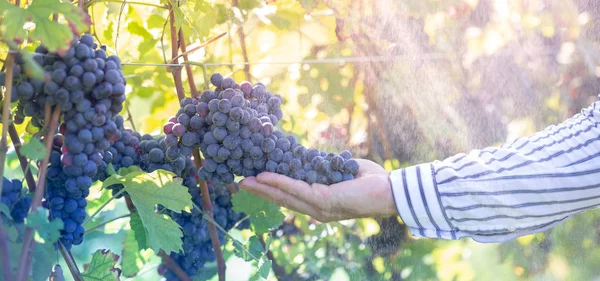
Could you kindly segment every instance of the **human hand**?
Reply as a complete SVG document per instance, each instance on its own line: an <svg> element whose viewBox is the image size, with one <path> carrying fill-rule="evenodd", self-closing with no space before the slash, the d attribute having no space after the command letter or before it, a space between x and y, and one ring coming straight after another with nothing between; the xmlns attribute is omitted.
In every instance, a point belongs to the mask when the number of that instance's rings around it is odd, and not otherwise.
<svg viewBox="0 0 600 281"><path fill-rule="evenodd" d="M240 188L244 189L253 194L292 210L309 215L319 221L326 222L357 218L397 214L390 184L388 178L389 173L377 164L369 160L357 159L359 166L359 170L355 179L334 184L329 186L317 183L310 185L303 181L293 179L280 174L265 172L253 177L246 178L239 183Z"/></svg>

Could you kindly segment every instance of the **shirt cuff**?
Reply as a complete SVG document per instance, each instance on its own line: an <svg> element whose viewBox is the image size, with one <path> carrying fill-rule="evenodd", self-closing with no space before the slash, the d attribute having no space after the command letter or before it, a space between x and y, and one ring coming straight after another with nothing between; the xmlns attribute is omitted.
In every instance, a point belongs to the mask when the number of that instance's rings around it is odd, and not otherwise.
<svg viewBox="0 0 600 281"><path fill-rule="evenodd" d="M430 163L412 166L390 172L390 180L395 203L399 214L404 223L408 226L412 235L421 237L451 239L457 239L457 233L448 219L442 204L437 188L437 184L434 173L434 166Z"/></svg>

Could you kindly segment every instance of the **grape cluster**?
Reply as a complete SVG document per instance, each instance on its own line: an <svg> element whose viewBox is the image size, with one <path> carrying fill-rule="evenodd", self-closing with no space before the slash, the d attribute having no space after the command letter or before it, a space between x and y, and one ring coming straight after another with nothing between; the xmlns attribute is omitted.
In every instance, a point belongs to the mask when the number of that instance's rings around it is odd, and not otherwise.
<svg viewBox="0 0 600 281"><path fill-rule="evenodd" d="M183 179L183 185L187 187L196 205L201 208L202 204L202 197L198 186L197 171L191 157L179 154L168 156L169 147L166 142L166 137L154 138L150 135L142 135L139 144L139 165L142 170L150 172L160 169L172 172ZM201 210L193 207L190 214L186 212L180 213L169 211L165 212L182 227L184 235L182 239L184 253L173 253L172 257L178 264L184 268L191 278L205 262L215 261L214 251L211 245L207 222L203 219ZM218 187L208 182L209 191L213 205L214 220L223 228L229 230L246 215L233 211L228 189L224 186ZM177 280L172 272L168 271L164 273L168 280ZM249 219L240 224L240 228L249 228ZM221 232L218 237L223 242L224 238Z"/></svg>
<svg viewBox="0 0 600 281"><path fill-rule="evenodd" d="M8 206L11 216L14 222L19 224L24 222L25 217L26 217L32 202L31 198L24 196L23 187L21 181L16 179L10 180L5 177L3 179L2 191L1 195L0 202Z"/></svg>
<svg viewBox="0 0 600 281"><path fill-rule="evenodd" d="M184 235L183 240L183 253L172 253L171 256L186 273L189 277L194 278L198 271L205 263L215 261L215 254L212 246L208 229L208 222L202 218L202 209L193 208L190 213L184 212L180 213L170 212L170 216L181 226ZM216 186L208 182L208 187L212 203L214 220L219 226L228 231L238 224L237 229L245 229L249 227L249 219L240 222L246 215L242 213L238 213L233 210L229 191L225 185ZM193 200L198 207L202 208L202 197L196 187L196 192L192 194ZM178 281L179 279L172 270L167 270L164 274L167 281ZM225 236L221 231L217 231L220 244L223 245L225 241Z"/></svg>
<svg viewBox="0 0 600 281"><path fill-rule="evenodd" d="M163 129L166 136L165 141L169 147L167 151L167 156L186 155L191 154L192 149L199 148L206 160L203 166L198 173L200 179L210 181L216 185L233 183L235 176L253 176L265 171L279 173L308 183L333 184L352 179L357 174L359 166L348 150L339 154L322 152L313 148L308 149L303 146L292 136L286 136L275 127L283 114L281 110L282 99L281 95L269 93L261 82L253 85L248 82L238 83L217 73L212 75L211 82L217 88L213 91L207 90L197 99L186 98L181 101L181 107L176 116L171 118Z"/></svg>
<svg viewBox="0 0 600 281"><path fill-rule="evenodd" d="M52 149L49 160L49 165L47 169L45 198L42 203L44 207L50 209L50 220L58 218L62 219L65 227L61 231L61 236L60 240L68 250L73 245L78 245L82 243L83 239L84 229L82 225L86 217L86 211L87 202L85 199L89 194L89 188L92 183L92 177L88 175L72 176L68 171L70 166L64 166L64 160L65 156L61 151L64 146L64 136L60 134L54 135ZM86 164L94 168L86 171L88 172L95 171L97 166L102 162L102 158L94 157L91 163Z"/></svg>
<svg viewBox="0 0 600 281"><path fill-rule="evenodd" d="M98 179L103 182L109 175L107 170L109 165L112 165L115 172L122 168L126 168L132 166L139 166L140 162L140 155L142 151L140 144L141 135L133 130L124 127L124 118L120 115L116 115L114 120L118 129L117 134L118 135L117 139L108 150L104 152L103 161L98 168ZM108 187L112 192L113 196L117 194L124 186L120 184L116 184ZM124 193L117 196L118 198L122 197Z"/></svg>
<svg viewBox="0 0 600 281"><path fill-rule="evenodd" d="M99 178L98 170L105 164L105 158L111 155L105 152L111 148L111 144L122 137L114 117L122 110L125 97L125 80L121 71L120 59L115 56L106 56L105 47L98 48L90 34L86 34L79 39L63 54L50 53L42 46L37 48L33 59L42 66L50 79L42 81L20 75L16 77L15 95L18 99L15 122L29 115L34 126L41 126L44 119L46 105L57 106L62 112L62 122L59 128L60 134L53 139L54 149L51 153L51 160L47 178L48 188L45 205L49 208L51 219L61 217L65 224L61 240L67 248L82 243L83 230L81 224L85 218L85 199L93 182Z"/></svg>
<svg viewBox="0 0 600 281"><path fill-rule="evenodd" d="M65 123L73 132L85 124L92 124L96 127L102 127L111 119L111 115L117 114L122 108L122 103L125 99L125 80L121 71L120 59L115 55L107 56L105 46L98 48L91 35L85 34L80 39L75 38L74 43L64 54L51 53L43 46L37 47L33 59L46 71L47 81L29 77L24 72L23 60L20 55L16 55L16 63L14 67L14 86L11 93L11 100L18 103L16 108L15 123L21 123L27 115L32 117L31 121L34 126L41 127L44 119L46 105L57 106L69 117L70 122ZM110 134L114 133L115 127Z"/></svg>

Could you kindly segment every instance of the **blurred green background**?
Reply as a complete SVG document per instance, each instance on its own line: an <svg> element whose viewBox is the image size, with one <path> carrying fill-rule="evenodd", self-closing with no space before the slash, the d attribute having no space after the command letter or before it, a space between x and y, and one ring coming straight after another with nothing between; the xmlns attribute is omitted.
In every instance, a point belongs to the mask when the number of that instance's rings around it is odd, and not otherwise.
<svg viewBox="0 0 600 281"><path fill-rule="evenodd" d="M458 153L503 143L561 122L596 100L600 90L600 2L593 0L303 0L182 0L178 23L183 29L189 49L224 32L228 34L205 47L189 54L189 60L205 64L208 71L231 75L238 81L264 82L270 90L283 95L285 115L280 128L299 137L305 145L333 151L349 148L356 156L374 160L390 170L418 163L440 160ZM289 212L284 224L271 233L276 238L270 246L276 261L270 279L276 280L600 280L600 212L590 211L576 216L549 231L500 244L480 244L467 239L452 241L413 238L396 218L361 219L321 225L305 216ZM167 67L160 65L170 60L170 29L166 27L168 12L160 1L91 0L87 3L93 23L92 34L113 53L120 55L127 80L128 103L132 121L139 132L158 134L166 121L179 107L172 77ZM86 263L96 249L108 248L120 254L129 219L122 219L87 234L84 244L72 250L80 265ZM231 254L228 260L228 280L249 280L253 268ZM160 259L151 252L146 252L147 261L139 274L127 280L160 280L157 270ZM123 199L110 203L102 217L111 218L128 212ZM204 82L202 67L193 66L194 79L200 88ZM18 178L18 163L13 154L9 164ZM234 231L234 237L248 237L248 233ZM92 192L89 199L107 195L100 192ZM91 203L88 212L98 207Z"/></svg>

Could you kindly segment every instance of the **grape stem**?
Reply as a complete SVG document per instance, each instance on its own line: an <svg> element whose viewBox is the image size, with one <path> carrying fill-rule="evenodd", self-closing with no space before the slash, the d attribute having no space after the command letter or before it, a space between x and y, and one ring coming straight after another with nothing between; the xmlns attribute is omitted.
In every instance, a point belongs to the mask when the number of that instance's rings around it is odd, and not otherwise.
<svg viewBox="0 0 600 281"><path fill-rule="evenodd" d="M8 132L15 148L16 154L19 161L22 169L30 192L35 192L36 183L29 167L29 162L25 156L21 154L20 150L22 145L20 141L20 138L13 123L8 126Z"/></svg>
<svg viewBox="0 0 600 281"><path fill-rule="evenodd" d="M214 37L199 45L194 47L189 50L185 51L182 48L182 53L168 62L169 64L174 63L175 60L184 57L185 62L187 60L186 56L193 52L203 48L219 39L228 33L224 32ZM184 42L183 43L184 40L180 38L181 42L179 43L183 44Z"/></svg>
<svg viewBox="0 0 600 281"><path fill-rule="evenodd" d="M128 121L129 121L131 125L133 130L136 131L137 131L134 120L129 107L129 103L127 100L125 103L125 108L128 114L127 122Z"/></svg>
<svg viewBox="0 0 600 281"><path fill-rule="evenodd" d="M57 107L55 107L52 112L50 120L46 120L44 127L48 129L44 141L46 151L44 159L42 159L38 174L38 179L45 179L52 145L53 143L53 136L57 129L61 110ZM26 281L28 273L31 264L34 245L33 237L34 229L32 228L26 228L24 236L22 249L16 279L18 281ZM44 193L44 189L46 181L44 180L39 180L35 191L30 210L30 212L37 212L37 208L41 205L42 198Z"/></svg>
<svg viewBox="0 0 600 281"><path fill-rule="evenodd" d="M85 230L85 234L100 228L106 225L107 224L120 219L130 217L132 213L128 213L111 219L101 223L89 229Z"/></svg>
<svg viewBox="0 0 600 281"><path fill-rule="evenodd" d="M84 280L81 275L78 267L69 250L68 250L64 247L63 243L59 240L58 245L59 243L59 249L67 266L69 269L75 281L84 281Z"/></svg>
<svg viewBox="0 0 600 281"><path fill-rule="evenodd" d="M84 226L90 221L104 208L113 200L126 191L126 188L124 188L110 198L99 207L90 217L86 218L84 222L83 221L82 226Z"/></svg>
<svg viewBox="0 0 600 281"><path fill-rule="evenodd" d="M192 280L174 260L162 250L160 250L159 255L162 259L166 266L174 272L177 276L177 277L183 281L192 281Z"/></svg>

